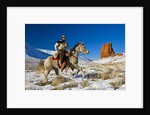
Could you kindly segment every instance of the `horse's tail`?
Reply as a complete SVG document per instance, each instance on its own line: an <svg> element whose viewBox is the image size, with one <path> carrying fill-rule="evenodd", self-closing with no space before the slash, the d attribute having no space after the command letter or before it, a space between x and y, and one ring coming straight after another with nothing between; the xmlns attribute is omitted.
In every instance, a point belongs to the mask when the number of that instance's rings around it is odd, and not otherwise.
<svg viewBox="0 0 150 115"><path fill-rule="evenodd" d="M42 73L44 70L44 60L40 60L40 62L38 64L37 69L38 73Z"/></svg>

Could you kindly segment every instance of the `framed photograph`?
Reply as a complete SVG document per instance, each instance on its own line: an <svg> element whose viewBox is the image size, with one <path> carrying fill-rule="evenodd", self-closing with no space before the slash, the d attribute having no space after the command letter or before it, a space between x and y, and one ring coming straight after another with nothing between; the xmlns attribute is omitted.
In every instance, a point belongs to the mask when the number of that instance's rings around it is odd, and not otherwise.
<svg viewBox="0 0 150 115"><path fill-rule="evenodd" d="M106 109L114 108L123 109L128 108L133 109L141 109L145 108L144 103L144 93L145 77L143 73L143 46L145 31L143 34L143 19L144 7L142 3L138 4L131 4L134 6L127 7L130 3L123 6L120 4L116 6L110 2L110 6L94 4L96 5L83 5L79 3L72 6L73 4L64 5L66 4L50 2L47 5L44 1L42 5L38 4L34 5L30 2L20 3L16 2L17 7L16 8L15 3L9 2L2 4L4 5L3 10L5 13L2 21L3 21L4 32L3 37L6 44L6 59L7 69L4 80L5 92L5 108L28 108L67 109L75 108L76 109Z"/></svg>

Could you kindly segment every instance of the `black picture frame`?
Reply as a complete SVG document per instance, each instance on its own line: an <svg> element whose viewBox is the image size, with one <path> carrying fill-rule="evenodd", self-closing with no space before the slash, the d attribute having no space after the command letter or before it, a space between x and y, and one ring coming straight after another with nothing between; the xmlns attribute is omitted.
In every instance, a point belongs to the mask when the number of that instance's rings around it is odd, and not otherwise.
<svg viewBox="0 0 150 115"><path fill-rule="evenodd" d="M149 112L150 104L150 98L149 100L150 94L149 96L150 86L148 82L150 81L150 80L148 72L148 68L145 67L147 67L149 63L147 51L148 51L150 45L145 45L148 44L148 40L150 37L150 31L149 33L150 27L150 17L149 19L150 9L146 1L138 0L113 0L103 0L96 2L98 1L93 0L89 2L89 1L84 2L80 1L81 2L75 1L68 2L65 0L59 2L55 1L40 0L42 1L28 0L30 1L24 0L2 0L0 4L0 25L1 31L0 38L2 38L3 42L1 42L1 48L3 53L2 58L3 66L2 70L3 74L1 77L1 84L0 82L1 88L1 108L4 111L10 110L11 109L7 109L7 7L38 7L52 7L56 6L61 7L85 7L89 6L96 7L132 7L143 7L144 9L144 19L143 23L144 27L143 44L143 53L144 51L143 58L143 72L144 82L143 97L144 95L143 102L143 109L132 108L132 109L127 108L121 109L117 108L114 110L127 110L127 112L145 112ZM87 108L81 108L80 109L91 110L102 110L101 108L97 109ZM108 108L104 108L102 112L106 112ZM108 110L115 112L117 112L110 109ZM33 108L31 109L38 110L38 109L37 109ZM78 109L80 108L73 108L74 109ZM61 108L64 109L68 109L66 108ZM18 108L13 108L16 109ZM39 109L40 110L41 110L41 108ZM54 108L57 109L59 108ZM146 59L147 57L147 61Z"/></svg>

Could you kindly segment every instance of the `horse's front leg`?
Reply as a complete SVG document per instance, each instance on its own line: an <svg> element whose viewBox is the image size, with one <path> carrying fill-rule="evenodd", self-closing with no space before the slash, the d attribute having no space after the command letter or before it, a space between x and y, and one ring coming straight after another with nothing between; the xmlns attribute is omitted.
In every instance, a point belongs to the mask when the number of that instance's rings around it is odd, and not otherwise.
<svg viewBox="0 0 150 115"><path fill-rule="evenodd" d="M66 73L67 73L69 69L68 65L67 67L66 65L65 72Z"/></svg>
<svg viewBox="0 0 150 115"><path fill-rule="evenodd" d="M85 75L81 67L80 67L76 64L74 65L77 70L77 75L80 71L81 73L81 74L84 78L85 76Z"/></svg>

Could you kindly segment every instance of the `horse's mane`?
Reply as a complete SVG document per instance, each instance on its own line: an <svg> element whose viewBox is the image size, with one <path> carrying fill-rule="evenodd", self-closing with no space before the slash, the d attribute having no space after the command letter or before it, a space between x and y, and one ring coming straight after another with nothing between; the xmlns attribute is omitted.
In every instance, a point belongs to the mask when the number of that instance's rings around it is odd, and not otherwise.
<svg viewBox="0 0 150 115"><path fill-rule="evenodd" d="M81 44L84 44L79 42L69 51L73 52L71 51L75 51L76 47Z"/></svg>

